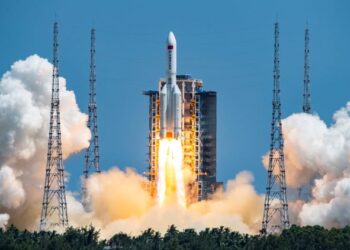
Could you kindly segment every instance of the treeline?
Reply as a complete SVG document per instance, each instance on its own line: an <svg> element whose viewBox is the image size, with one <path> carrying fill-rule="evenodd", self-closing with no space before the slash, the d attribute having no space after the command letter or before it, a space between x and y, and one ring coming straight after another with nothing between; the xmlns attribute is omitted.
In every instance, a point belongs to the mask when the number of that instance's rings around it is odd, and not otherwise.
<svg viewBox="0 0 350 250"><path fill-rule="evenodd" d="M26 230L22 231L10 225L6 230L0 229L0 250L13 249L27 250L36 249L40 250L49 249L61 249L65 250L76 249L100 249L155 250L159 249L180 250L201 250L224 249L294 249L350 249L350 226L340 229L332 229L328 230L318 226L309 226L303 227L293 226L288 230L284 230L280 236L272 235L265 237L254 235L241 234L224 227L208 229L198 232L192 229L186 229L182 231L177 230L175 226L171 226L164 235L151 229L149 229L137 236L132 236L122 233L118 233L108 240L99 240L99 232L92 227L84 228L68 228L62 235L55 232L30 232Z"/></svg>

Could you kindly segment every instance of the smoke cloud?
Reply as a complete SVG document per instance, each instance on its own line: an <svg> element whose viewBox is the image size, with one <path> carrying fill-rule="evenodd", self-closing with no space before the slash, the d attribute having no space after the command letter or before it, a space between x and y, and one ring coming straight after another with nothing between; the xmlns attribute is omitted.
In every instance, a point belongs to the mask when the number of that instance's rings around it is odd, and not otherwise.
<svg viewBox="0 0 350 250"><path fill-rule="evenodd" d="M316 115L311 115L302 113L291 115L283 121L283 129L285 141L287 184L290 188L303 187L308 196L305 202L299 201L291 202L293 222L303 225L321 225L327 227L341 227L350 224L350 213L349 209L350 201L350 119L349 115L350 109L350 101L346 106L337 111L333 116L333 123L330 127Z"/></svg>
<svg viewBox="0 0 350 250"><path fill-rule="evenodd" d="M46 163L51 93L52 75L52 64L37 55L32 55L25 59L15 62L11 67L2 77L0 81L0 143L1 147L0 154L0 211L10 215L9 222L20 228L37 229L42 200L42 194ZM90 133L86 125L87 116L79 111L74 93L66 89L66 81L61 76L60 81L61 111L61 123L63 150L64 158L88 146Z"/></svg>
<svg viewBox="0 0 350 250"><path fill-rule="evenodd" d="M287 182L290 186L295 187L307 184L311 181L326 174L335 178L343 175L344 171L348 170L350 147L350 120L347 113L350 106L348 104L347 107L340 110L335 113L334 118L335 123L329 128L318 116L305 114L294 114L284 120L283 125L286 147L286 162L288 174L287 178Z"/></svg>
<svg viewBox="0 0 350 250"><path fill-rule="evenodd" d="M16 208L19 206L24 202L25 198L25 192L23 188L22 182L17 179L17 177L14 172L13 169L7 166L3 166L0 170L0 200L2 205L7 208Z"/></svg>
<svg viewBox="0 0 350 250"><path fill-rule="evenodd" d="M317 181L313 190L313 198L312 202L304 204L300 213L300 217L302 225L322 225L329 228L334 227L344 227L350 223L350 214L349 210L350 202L350 178L346 177L340 178L336 180L328 180L326 175L324 178L315 180Z"/></svg>
<svg viewBox="0 0 350 250"><path fill-rule="evenodd" d="M0 214L0 228L5 228L8 223L9 217L9 216L8 214Z"/></svg>
<svg viewBox="0 0 350 250"><path fill-rule="evenodd" d="M170 225L175 224L179 229L192 228L199 230L209 227L225 226L246 233L256 233L259 227L262 214L263 197L257 194L252 186L253 178L252 174L248 172L243 172L237 175L236 179L228 182L226 191L220 190L214 195L212 200L195 203L186 208L182 207L176 203L159 206L149 195L146 189L146 179L131 169L127 169L123 172L117 168L113 168L107 172L93 175L89 179L87 185L92 207L92 212L85 215L86 222L82 221L80 213L76 213L80 222L75 224L87 225L93 221L93 225L100 226L103 237L109 237L120 231L132 234L137 234L150 227L161 232L165 232ZM75 219L74 216L72 219L74 224ZM251 206L252 203L258 206Z"/></svg>

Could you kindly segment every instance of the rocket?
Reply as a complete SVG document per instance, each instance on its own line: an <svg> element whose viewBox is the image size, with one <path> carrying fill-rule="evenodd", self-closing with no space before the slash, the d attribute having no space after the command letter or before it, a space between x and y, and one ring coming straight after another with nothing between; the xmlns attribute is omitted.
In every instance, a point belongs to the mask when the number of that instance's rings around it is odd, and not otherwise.
<svg viewBox="0 0 350 250"><path fill-rule="evenodd" d="M166 82L163 86L160 91L160 138L172 138L179 139L181 136L182 100L180 89L176 83L177 57L177 49L176 40L173 32L170 32L167 41L166 45L167 59L167 66L166 73L167 77Z"/></svg>

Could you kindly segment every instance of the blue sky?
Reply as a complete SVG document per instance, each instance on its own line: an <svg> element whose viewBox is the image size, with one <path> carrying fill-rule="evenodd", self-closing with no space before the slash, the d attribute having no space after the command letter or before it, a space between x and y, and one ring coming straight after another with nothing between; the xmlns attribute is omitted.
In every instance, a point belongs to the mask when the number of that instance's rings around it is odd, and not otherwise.
<svg viewBox="0 0 350 250"><path fill-rule="evenodd" d="M87 109L89 62L89 33L91 27L95 27L97 35L97 82L101 167L104 171L113 166L124 168L129 165L142 173L147 168L148 100L141 91L156 88L159 79L165 75L165 57L164 44L169 30L174 31L178 44L178 73L189 74L204 81L205 89L218 91L218 179L224 181L233 178L238 171L247 170L254 172L256 189L261 192L265 191L266 175L261 163L261 157L269 148L271 111L273 52L273 24L277 16L280 23L282 110L283 118L301 110L302 98L304 30L307 20L310 28L312 107L329 125L333 113L350 99L350 72L349 68L350 48L350 1L331 1L235 1L231 0L215 1L72 1L5 1L0 2L0 30L2 35L0 50L0 74L4 73L13 62L35 53L52 61L52 26L56 14L60 27L60 72L67 80L67 87L75 92L79 106L85 113ZM65 162L65 167L72 175L68 185L71 190L79 190L79 179L83 166L83 154L77 154Z"/></svg>

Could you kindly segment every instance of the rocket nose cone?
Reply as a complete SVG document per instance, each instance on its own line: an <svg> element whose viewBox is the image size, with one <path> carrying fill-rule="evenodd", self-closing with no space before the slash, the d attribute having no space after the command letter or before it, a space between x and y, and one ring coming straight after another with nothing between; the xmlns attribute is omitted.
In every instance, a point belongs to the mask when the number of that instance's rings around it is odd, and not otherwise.
<svg viewBox="0 0 350 250"><path fill-rule="evenodd" d="M168 36L167 43L169 45L176 45L176 40L173 32L171 31L170 31Z"/></svg>

